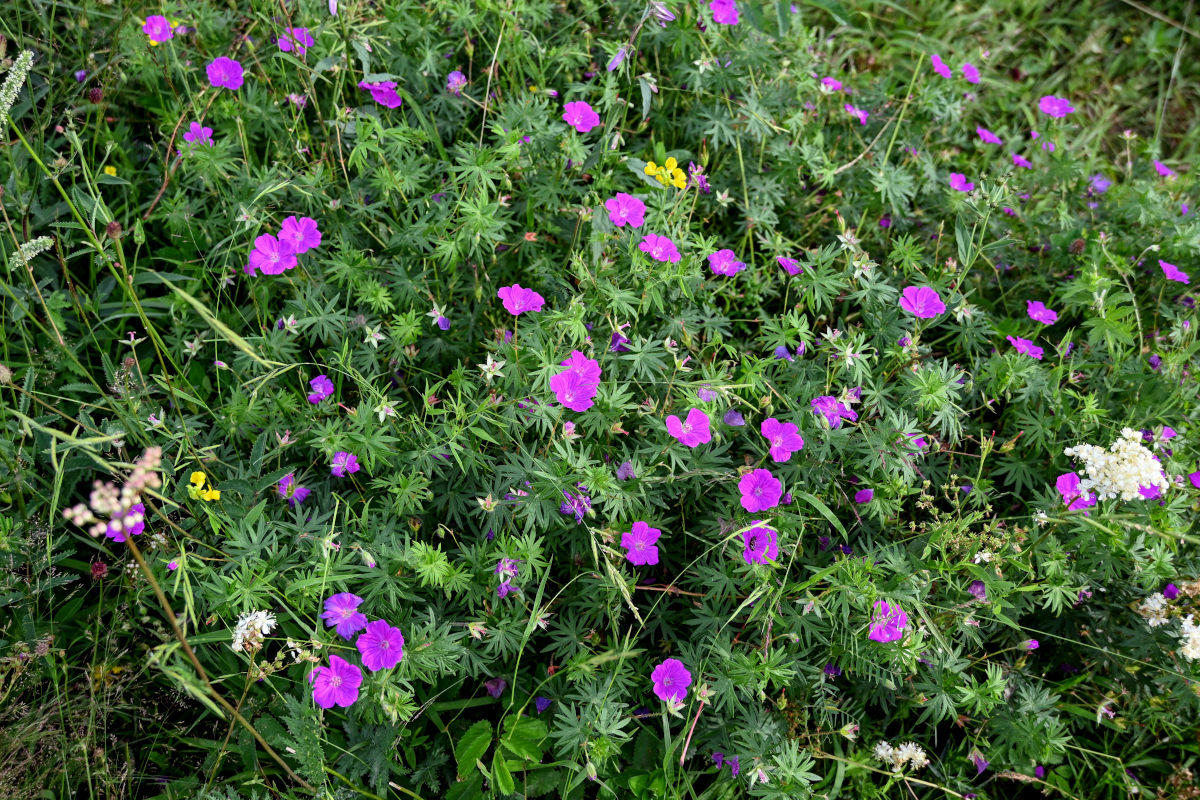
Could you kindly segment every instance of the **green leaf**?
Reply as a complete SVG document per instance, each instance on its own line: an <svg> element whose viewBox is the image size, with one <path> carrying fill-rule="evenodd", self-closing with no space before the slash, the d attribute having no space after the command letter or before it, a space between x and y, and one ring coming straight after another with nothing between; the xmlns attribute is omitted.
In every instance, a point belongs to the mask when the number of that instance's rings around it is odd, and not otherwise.
<svg viewBox="0 0 1200 800"><path fill-rule="evenodd" d="M500 740L501 745L515 755L523 759L537 762L541 760L543 755L543 750L540 744L548 735L548 729L545 723L539 720L528 717L516 717L508 716L504 721L503 726L505 731Z"/></svg>
<svg viewBox="0 0 1200 800"><path fill-rule="evenodd" d="M498 791L503 794L512 794L515 790L515 784L511 773L499 749L494 754L492 769L492 779Z"/></svg>
<svg viewBox="0 0 1200 800"><path fill-rule="evenodd" d="M492 740L492 727L489 721L479 721L469 728L455 746L455 754L459 775L467 775L473 766L480 760L485 753Z"/></svg>

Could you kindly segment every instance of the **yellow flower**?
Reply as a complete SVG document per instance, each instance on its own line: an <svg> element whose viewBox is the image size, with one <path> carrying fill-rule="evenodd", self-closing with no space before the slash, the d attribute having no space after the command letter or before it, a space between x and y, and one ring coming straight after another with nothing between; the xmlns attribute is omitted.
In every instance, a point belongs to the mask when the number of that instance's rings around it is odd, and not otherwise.
<svg viewBox="0 0 1200 800"><path fill-rule="evenodd" d="M219 500L221 496L221 491L210 487L209 489L201 493L201 498L204 500L209 502Z"/></svg>
<svg viewBox="0 0 1200 800"><path fill-rule="evenodd" d="M202 488L206 481L206 476L204 472L200 471L194 471L190 476L190 483L198 488Z"/></svg>
<svg viewBox="0 0 1200 800"><path fill-rule="evenodd" d="M105 166L103 172L108 175L115 177L117 174L117 169L113 166Z"/></svg>
<svg viewBox="0 0 1200 800"><path fill-rule="evenodd" d="M193 471L190 476L190 484L188 487L189 496L193 499L201 499L208 502L219 500L221 496L221 492L211 485L206 490L205 487L207 477L203 471Z"/></svg>
<svg viewBox="0 0 1200 800"><path fill-rule="evenodd" d="M669 157L663 166L658 166L651 160L644 169L645 174L652 176L662 185L673 185L677 188L682 189L686 186L686 175L678 166L678 161L673 157Z"/></svg>

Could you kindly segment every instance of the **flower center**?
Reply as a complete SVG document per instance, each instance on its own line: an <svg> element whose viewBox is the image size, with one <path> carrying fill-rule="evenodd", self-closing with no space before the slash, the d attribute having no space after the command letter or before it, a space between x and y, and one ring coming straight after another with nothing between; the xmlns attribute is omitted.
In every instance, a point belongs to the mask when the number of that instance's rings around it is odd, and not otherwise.
<svg viewBox="0 0 1200 800"><path fill-rule="evenodd" d="M339 688L342 683L342 677L334 674L330 679L330 685L334 688Z"/></svg>

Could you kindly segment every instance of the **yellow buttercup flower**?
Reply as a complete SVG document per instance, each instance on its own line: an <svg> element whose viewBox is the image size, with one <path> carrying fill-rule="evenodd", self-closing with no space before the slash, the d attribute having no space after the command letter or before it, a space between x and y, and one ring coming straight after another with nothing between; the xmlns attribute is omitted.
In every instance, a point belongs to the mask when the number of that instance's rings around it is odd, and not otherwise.
<svg viewBox="0 0 1200 800"><path fill-rule="evenodd" d="M205 485L208 477L201 471L194 471L190 476L190 484L188 487L189 496L193 499L201 499L207 502L219 500L222 493L210 484L206 490Z"/></svg>
<svg viewBox="0 0 1200 800"><path fill-rule="evenodd" d="M117 169L113 166L107 166L103 168L103 172L108 175L115 177L117 174Z"/></svg>
<svg viewBox="0 0 1200 800"><path fill-rule="evenodd" d="M645 174L652 176L662 185L673 185L677 188L682 189L686 186L686 175L678 166L677 160L673 157L669 157L663 166L658 166L652 161L648 162L644 170Z"/></svg>

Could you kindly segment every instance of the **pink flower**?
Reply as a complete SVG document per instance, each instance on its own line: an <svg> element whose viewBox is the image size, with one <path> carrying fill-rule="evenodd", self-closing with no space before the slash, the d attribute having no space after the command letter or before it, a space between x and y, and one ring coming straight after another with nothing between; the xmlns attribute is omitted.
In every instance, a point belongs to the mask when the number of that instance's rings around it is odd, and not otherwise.
<svg viewBox="0 0 1200 800"><path fill-rule="evenodd" d="M861 125L866 125L869 117L869 113L848 103L844 105L844 110L852 116L856 117L859 121Z"/></svg>
<svg viewBox="0 0 1200 800"><path fill-rule="evenodd" d="M1010 335L1006 337L1008 342L1013 345L1017 352L1031 357L1038 360L1042 360L1044 353L1043 348L1035 346L1032 341L1024 338L1016 337Z"/></svg>
<svg viewBox="0 0 1200 800"><path fill-rule="evenodd" d="M952 77L952 72L948 65L944 63L938 54L931 54L930 58L934 71L943 78L948 79Z"/></svg>
<svg viewBox="0 0 1200 800"><path fill-rule="evenodd" d="M574 101L565 104L562 118L564 122L573 127L580 133L587 133L601 123L598 115L586 101Z"/></svg>
<svg viewBox="0 0 1200 800"><path fill-rule="evenodd" d="M1051 325L1057 322L1058 316L1056 312L1048 308L1041 301L1027 301L1027 314L1033 320L1046 325Z"/></svg>
<svg viewBox="0 0 1200 800"><path fill-rule="evenodd" d="M190 123L188 131L183 134L183 138L186 143L194 145L201 145L211 147L215 144L212 137L213 129L203 125L199 122L194 121Z"/></svg>
<svg viewBox="0 0 1200 800"><path fill-rule="evenodd" d="M820 82L823 89L831 93L839 91L843 88L843 83L834 78L830 77L823 77Z"/></svg>
<svg viewBox="0 0 1200 800"><path fill-rule="evenodd" d="M859 490L855 494L854 499L857 504L864 504L868 503L873 499L874 491L868 488Z"/></svg>
<svg viewBox="0 0 1200 800"><path fill-rule="evenodd" d="M154 44L159 44L174 38L174 31L168 20L163 15L154 15L146 17L142 30Z"/></svg>
<svg viewBox="0 0 1200 800"><path fill-rule="evenodd" d="M762 521L756 520L750 524L754 525L742 534L744 547L742 557L747 564L765 564L776 559L778 555L778 545L777 532L773 529L762 524Z"/></svg>
<svg viewBox="0 0 1200 800"><path fill-rule="evenodd" d="M403 100L398 91L396 81L387 81L370 83L362 81L357 85L360 89L369 91L374 101L378 104L391 109L398 108L403 104Z"/></svg>
<svg viewBox="0 0 1200 800"><path fill-rule="evenodd" d="M1027 169L1032 169L1032 162L1020 155L1013 152L1012 156L1012 160L1015 166Z"/></svg>
<svg viewBox="0 0 1200 800"><path fill-rule="evenodd" d="M297 259L291 243L286 241L281 241L271 234L265 234L256 238L254 250L250 254L249 263L246 269L247 274L253 275L259 271L266 275L278 275L297 266Z"/></svg>
<svg viewBox="0 0 1200 800"><path fill-rule="evenodd" d="M316 667L308 678L313 687L313 700L319 707L328 709L336 705L340 707L350 707L358 698L359 688L362 681L361 669L336 655L330 655L329 666Z"/></svg>
<svg viewBox="0 0 1200 800"><path fill-rule="evenodd" d="M832 430L840 427L843 418L853 422L858 418L856 413L832 396L820 396L811 400L811 405L813 412L823 416Z"/></svg>
<svg viewBox="0 0 1200 800"><path fill-rule="evenodd" d="M782 484L769 470L760 468L744 475L739 481L738 487L741 495L740 501L743 508L750 513L768 510L775 507L779 504L782 494Z"/></svg>
<svg viewBox="0 0 1200 800"><path fill-rule="evenodd" d="M206 70L210 83L215 88L228 88L235 91L243 85L244 70L240 63L230 58L222 56L215 59L207 65Z"/></svg>
<svg viewBox="0 0 1200 800"><path fill-rule="evenodd" d="M801 264L796 260L788 257L778 256L777 261L782 268L790 275L794 276L804 272Z"/></svg>
<svg viewBox="0 0 1200 800"><path fill-rule="evenodd" d="M1190 283L1189 275L1181 271L1174 265L1159 259L1159 264L1167 280L1188 284Z"/></svg>
<svg viewBox="0 0 1200 800"><path fill-rule="evenodd" d="M726 25L737 25L739 22L739 17L737 5L735 0L709 0L709 7L713 15L714 22Z"/></svg>
<svg viewBox="0 0 1200 800"><path fill-rule="evenodd" d="M982 127L977 127L976 131L981 140L987 143L1001 145L1003 142L998 136L987 129Z"/></svg>
<svg viewBox="0 0 1200 800"><path fill-rule="evenodd" d="M1050 95L1042 97L1039 102L1039 109L1044 113L1055 118L1061 118L1075 111L1075 109L1066 98L1060 98Z"/></svg>
<svg viewBox="0 0 1200 800"><path fill-rule="evenodd" d="M746 264L737 260L734 251L730 249L722 249L713 253L708 256L711 271L715 274L726 276L734 276L740 271L746 268Z"/></svg>
<svg viewBox="0 0 1200 800"><path fill-rule="evenodd" d="M1080 479L1077 473L1069 472L1059 476L1056 481L1056 488L1062 497L1069 510L1077 510L1093 506L1097 503L1096 495L1090 492L1085 496L1079 491Z"/></svg>
<svg viewBox="0 0 1200 800"><path fill-rule="evenodd" d="M588 358L576 349L569 358L560 363L568 368L550 378L550 386L560 404L572 410L582 413L593 406L593 398L597 395L601 372L598 362Z"/></svg>
<svg viewBox="0 0 1200 800"><path fill-rule="evenodd" d="M804 446L803 438L799 435L797 425L790 423L782 423L777 419L773 417L764 420L760 426L760 431L769 444L769 454L774 462L779 463L788 461L792 453L800 451Z"/></svg>
<svg viewBox="0 0 1200 800"><path fill-rule="evenodd" d="M639 246L640 250L650 255L654 260L675 263L681 260L681 256L675 245L668 237L652 234L646 234Z"/></svg>
<svg viewBox="0 0 1200 800"><path fill-rule="evenodd" d="M544 298L534 290L524 288L517 284L507 287L503 287L498 290L497 295L503 302L505 309L514 316L527 312L539 312L543 309Z"/></svg>
<svg viewBox="0 0 1200 800"><path fill-rule="evenodd" d="M908 286L903 291L900 306L903 310L921 319L928 319L936 317L946 311L946 306L936 291L929 287Z"/></svg>
<svg viewBox="0 0 1200 800"><path fill-rule="evenodd" d="M367 626L368 622L366 615L358 611L359 605L363 602L363 598L347 591L329 596L324 603L324 611L321 616L327 627L335 627L337 634L347 641L358 631Z"/></svg>
<svg viewBox="0 0 1200 800"><path fill-rule="evenodd" d="M669 658L654 668L651 674L654 694L662 701L673 700L681 703L686 696L688 687L692 684L692 676L682 662L674 658Z"/></svg>
<svg viewBox="0 0 1200 800"><path fill-rule="evenodd" d="M1154 160L1154 166L1156 171L1160 176L1168 178L1176 176L1176 172L1172 170L1160 161Z"/></svg>
<svg viewBox="0 0 1200 800"><path fill-rule="evenodd" d="M334 456L331 463L331 475L335 477L344 477L348 474L352 474L358 472L361 468L356 456L350 452L344 451L337 451Z"/></svg>
<svg viewBox="0 0 1200 800"><path fill-rule="evenodd" d="M308 396L309 402L315 405L333 395L334 391L334 384L327 376L322 374L317 376L309 382L312 392Z"/></svg>
<svg viewBox="0 0 1200 800"><path fill-rule="evenodd" d="M962 69L963 74L967 81L972 84L978 84L980 81L980 74L977 68L968 62L964 62Z"/></svg>
<svg viewBox="0 0 1200 800"><path fill-rule="evenodd" d="M676 415L669 415L666 419L666 427L669 434L686 446L692 448L711 441L710 420L705 412L696 408L691 408L687 414L686 421L681 421Z"/></svg>
<svg viewBox="0 0 1200 800"><path fill-rule="evenodd" d="M363 665L373 672L395 667L403 657L404 638L399 628L394 627L381 619L368 623L365 630L357 639L356 646L361 655Z"/></svg>
<svg viewBox="0 0 1200 800"><path fill-rule="evenodd" d="M621 541L621 547L627 549L627 560L632 564L637 566L646 565L656 565L660 562L658 549L655 545L661 535L661 530L650 527L645 521L635 521L631 531L623 534Z"/></svg>
<svg viewBox="0 0 1200 800"><path fill-rule="evenodd" d="M907 614L897 605L892 605L883 600L875 602L868 638L876 642L887 643L900 640L908 620Z"/></svg>
<svg viewBox="0 0 1200 800"><path fill-rule="evenodd" d="M634 228L640 228L644 223L644 218L646 207L644 203L636 197L625 193L617 193L615 197L606 200L604 205L608 212L610 222L616 227L622 227L627 224Z"/></svg>
<svg viewBox="0 0 1200 800"><path fill-rule="evenodd" d="M313 46L315 42L308 28L288 28L284 34L277 38L277 44L280 50L284 52L292 52L293 48L300 56L305 54L307 48Z"/></svg>
<svg viewBox="0 0 1200 800"><path fill-rule="evenodd" d="M279 235L280 242L286 242L290 244L296 254L301 254L320 246L322 239L322 235L315 220L308 217L297 218L293 215L284 220Z"/></svg>
<svg viewBox="0 0 1200 800"><path fill-rule="evenodd" d="M956 173L952 172L950 175L950 185L952 189L962 192L970 192L975 188L975 184L966 180L965 175L961 173Z"/></svg>

